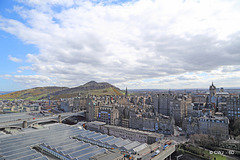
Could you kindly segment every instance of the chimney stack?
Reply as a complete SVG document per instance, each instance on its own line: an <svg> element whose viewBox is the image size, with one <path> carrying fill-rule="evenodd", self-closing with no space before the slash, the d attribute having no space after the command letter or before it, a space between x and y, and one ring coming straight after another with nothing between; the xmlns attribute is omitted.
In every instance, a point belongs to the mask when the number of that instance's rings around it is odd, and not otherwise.
<svg viewBox="0 0 240 160"><path fill-rule="evenodd" d="M22 128L27 128L27 121L23 121Z"/></svg>
<svg viewBox="0 0 240 160"><path fill-rule="evenodd" d="M61 123L62 123L62 119L60 114L58 117L58 122Z"/></svg>

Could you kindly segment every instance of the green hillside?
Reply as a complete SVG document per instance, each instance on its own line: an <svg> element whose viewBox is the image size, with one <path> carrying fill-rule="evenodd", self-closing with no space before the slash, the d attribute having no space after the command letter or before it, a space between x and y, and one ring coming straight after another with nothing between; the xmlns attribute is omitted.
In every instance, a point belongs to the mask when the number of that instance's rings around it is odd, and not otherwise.
<svg viewBox="0 0 240 160"><path fill-rule="evenodd" d="M59 100L57 99L64 98L68 98L75 97L79 95L79 93L82 95L86 95L88 94L100 96L109 95L124 95L122 91L114 86L106 82L98 83L94 81L90 81L90 82L80 86L72 88L62 87L40 87L19 91L18 91L3 95L0 95L0 99L18 99L35 100L48 99L48 95L50 95L50 99Z"/></svg>
<svg viewBox="0 0 240 160"><path fill-rule="evenodd" d="M85 95L89 94L98 96L111 95L123 95L123 92L122 91L117 89L113 87L109 87L109 88L102 89L86 90L82 90L78 92L72 93L67 93L51 96L51 99L55 99L56 100L62 98L66 98L77 97L80 93L81 95Z"/></svg>
<svg viewBox="0 0 240 160"><path fill-rule="evenodd" d="M3 95L0 95L0 99L19 99L34 100L47 99L48 95L49 94L53 93L57 91L61 91L67 89L66 87L38 87L30 89L29 89L18 91Z"/></svg>

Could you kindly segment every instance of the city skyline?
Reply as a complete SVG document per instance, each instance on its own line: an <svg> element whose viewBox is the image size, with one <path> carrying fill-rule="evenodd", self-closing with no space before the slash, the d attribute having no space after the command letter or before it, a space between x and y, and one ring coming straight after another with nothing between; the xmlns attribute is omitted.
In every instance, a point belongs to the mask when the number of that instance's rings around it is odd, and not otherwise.
<svg viewBox="0 0 240 160"><path fill-rule="evenodd" d="M239 46L240 29L239 10L240 2L236 0L229 1L223 0L204 1L200 0L176 0L168 2L164 1L140 0L106 1L71 1L67 0L41 1L12 0L0 2L0 52L1 56L0 63L0 91L12 91L44 86L54 86L75 87L86 83L92 80L99 82L108 82L122 89L163 89L208 88L213 81L216 87L232 88L239 87L240 69L240 51Z"/></svg>
<svg viewBox="0 0 240 160"><path fill-rule="evenodd" d="M151 91L155 92L166 91L166 92L169 91L191 91L196 90L196 92L201 92L203 91L207 92L209 88L209 86L206 86L202 88L188 88L184 87L180 88L127 88L129 87L123 88L119 88L120 90L125 91L126 89L133 92L138 91L136 92L140 91L142 92L144 91L148 91L152 92ZM32 88L28 88L17 90L2 90L0 91L0 95L4 94L8 94L8 93L20 91L25 90L30 90L34 88L43 87L60 87L58 86L37 86ZM227 89L225 90L232 90L232 89L236 90L240 89L240 87L224 87L220 86L216 88L218 89L217 90L223 89L223 90ZM81 84L81 85L70 87L66 87L70 89L71 88L76 88L85 84ZM108 82L104 82L102 83L107 83ZM118 89L118 86L114 86L117 87ZM66 86L61 86L64 87ZM101 83L103 82L99 82Z"/></svg>

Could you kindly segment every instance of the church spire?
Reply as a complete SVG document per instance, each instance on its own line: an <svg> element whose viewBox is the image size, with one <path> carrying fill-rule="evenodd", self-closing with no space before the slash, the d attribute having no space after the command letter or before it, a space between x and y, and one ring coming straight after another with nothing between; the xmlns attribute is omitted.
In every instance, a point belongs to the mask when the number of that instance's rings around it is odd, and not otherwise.
<svg viewBox="0 0 240 160"><path fill-rule="evenodd" d="M216 94L216 88L213 83L212 81L212 85L209 87L210 95L211 96L215 96Z"/></svg>
<svg viewBox="0 0 240 160"><path fill-rule="evenodd" d="M128 95L127 88L126 86L125 97L126 99Z"/></svg>

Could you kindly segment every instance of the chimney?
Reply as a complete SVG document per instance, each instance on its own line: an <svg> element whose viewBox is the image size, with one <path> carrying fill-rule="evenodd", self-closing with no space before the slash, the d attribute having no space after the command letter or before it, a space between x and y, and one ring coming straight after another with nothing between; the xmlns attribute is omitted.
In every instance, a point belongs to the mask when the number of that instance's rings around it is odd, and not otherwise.
<svg viewBox="0 0 240 160"><path fill-rule="evenodd" d="M58 117L58 122L61 123L62 123L62 119L60 114Z"/></svg>
<svg viewBox="0 0 240 160"><path fill-rule="evenodd" d="M27 121L23 121L22 128L27 128Z"/></svg>

